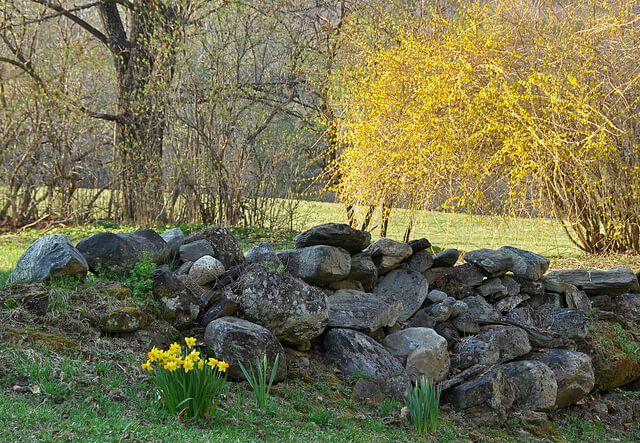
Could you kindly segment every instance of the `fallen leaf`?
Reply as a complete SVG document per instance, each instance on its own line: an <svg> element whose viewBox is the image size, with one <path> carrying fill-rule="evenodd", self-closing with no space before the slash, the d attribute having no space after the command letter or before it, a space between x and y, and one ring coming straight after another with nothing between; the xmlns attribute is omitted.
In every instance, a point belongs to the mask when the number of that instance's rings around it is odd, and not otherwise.
<svg viewBox="0 0 640 443"><path fill-rule="evenodd" d="M41 394L41 391L38 385L32 385L34 386L30 386L29 389L32 393L37 395Z"/></svg>

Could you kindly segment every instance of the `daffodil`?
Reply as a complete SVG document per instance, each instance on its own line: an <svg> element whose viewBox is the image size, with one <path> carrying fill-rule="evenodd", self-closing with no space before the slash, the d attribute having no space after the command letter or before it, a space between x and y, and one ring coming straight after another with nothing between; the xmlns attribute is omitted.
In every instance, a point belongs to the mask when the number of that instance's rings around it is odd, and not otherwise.
<svg viewBox="0 0 640 443"><path fill-rule="evenodd" d="M189 359L185 359L183 363L183 367L185 371L185 373L187 373L194 368L194 364L193 360Z"/></svg>
<svg viewBox="0 0 640 443"><path fill-rule="evenodd" d="M191 349L196 343L196 338L192 337L186 337L185 340L188 349Z"/></svg>
<svg viewBox="0 0 640 443"><path fill-rule="evenodd" d="M211 369L215 369L216 365L218 365L219 361L217 359L213 358L209 358L207 362L207 365L211 367Z"/></svg>
<svg viewBox="0 0 640 443"><path fill-rule="evenodd" d="M153 360L148 360L147 362L142 364L141 366L142 368L147 370L148 371L152 371L153 369L151 362Z"/></svg>
<svg viewBox="0 0 640 443"><path fill-rule="evenodd" d="M177 370L178 366L176 362L174 361L169 361L162 367L172 372L176 370Z"/></svg>
<svg viewBox="0 0 640 443"><path fill-rule="evenodd" d="M200 352L193 350L186 358L196 362L199 360L200 360Z"/></svg>
<svg viewBox="0 0 640 443"><path fill-rule="evenodd" d="M182 348L181 347L178 343L174 342L170 347L168 353L170 353L172 355L177 355L181 353L182 352Z"/></svg>
<svg viewBox="0 0 640 443"><path fill-rule="evenodd" d="M229 366L229 364L223 361L219 361L217 364L217 367L219 371L223 372L227 371L226 370Z"/></svg>
<svg viewBox="0 0 640 443"><path fill-rule="evenodd" d="M202 370L205 364L204 360L199 360L198 363L198 369L201 370Z"/></svg>

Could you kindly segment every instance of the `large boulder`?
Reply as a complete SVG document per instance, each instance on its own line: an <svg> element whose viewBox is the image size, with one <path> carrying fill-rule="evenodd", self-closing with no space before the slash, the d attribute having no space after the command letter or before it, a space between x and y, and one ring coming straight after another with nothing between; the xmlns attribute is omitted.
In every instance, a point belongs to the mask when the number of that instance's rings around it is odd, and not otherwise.
<svg viewBox="0 0 640 443"><path fill-rule="evenodd" d="M279 362L275 378L276 382L284 380L287 374L287 360L285 352L282 346L273 334L268 329L243 319L232 317L223 317L212 321L207 325L204 336L204 341L212 350L215 358L226 361L229 365L228 372L230 377L237 380L243 380L244 376L238 363L242 362L246 369L250 370L250 366L255 369L256 361L262 362L265 354L267 356L269 376L276 357L279 353Z"/></svg>
<svg viewBox="0 0 640 443"><path fill-rule="evenodd" d="M372 381L378 384L384 393L392 398L401 399L408 382L404 367L380 344L370 337L360 332L349 329L336 328L330 330L324 338L324 347L326 351L326 358L330 365L334 365L347 377L354 375L363 375L370 376Z"/></svg>
<svg viewBox="0 0 640 443"><path fill-rule="evenodd" d="M366 292L371 292L378 279L378 270L372 259L370 254L366 253L353 254L351 258L351 267L349 275L346 279L351 280L358 281L362 284L363 288Z"/></svg>
<svg viewBox="0 0 640 443"><path fill-rule="evenodd" d="M161 236L151 229L144 229L133 232L116 234L109 232L98 233L79 242L76 247L86 260L91 271L95 273L106 267L110 267L120 270L124 270L139 261L146 253L151 260L157 264L165 263L169 257L171 250Z"/></svg>
<svg viewBox="0 0 640 443"><path fill-rule="evenodd" d="M285 273L281 273L268 269L264 265L253 264L246 267L245 271L236 283L236 292L240 311L244 314L244 318L261 325L273 332L279 340L296 345L301 344L322 334L328 323L329 307L326 294L319 290Z"/></svg>
<svg viewBox="0 0 640 443"><path fill-rule="evenodd" d="M347 279L351 270L351 257L346 251L340 248L331 246L318 245L298 249L290 250L278 251L277 255L284 266L286 271L310 284L318 286L325 286L332 282Z"/></svg>
<svg viewBox="0 0 640 443"><path fill-rule="evenodd" d="M501 367L497 367L476 378L443 391L442 398L444 402L450 403L458 409L464 410L465 414L474 418L484 420L492 424L502 424L506 419L506 411L511 408L516 396L516 389L512 383L507 377Z"/></svg>
<svg viewBox="0 0 640 443"><path fill-rule="evenodd" d="M479 249L468 252L464 257L464 260L477 266L486 277L500 277L512 269L513 263L512 253L502 250Z"/></svg>
<svg viewBox="0 0 640 443"><path fill-rule="evenodd" d="M394 269L407 258L413 254L413 249L408 244L399 242L385 237L383 237L367 247L364 251L370 254L374 261L378 269L378 273L381 275L386 273Z"/></svg>
<svg viewBox="0 0 640 443"><path fill-rule="evenodd" d="M9 278L9 283L19 283L35 281L44 281L56 276L67 276L86 275L88 270L88 264L83 256L72 244L68 237L63 234L56 234L42 237L36 240L21 256Z"/></svg>
<svg viewBox="0 0 640 443"><path fill-rule="evenodd" d="M555 401L556 407L565 407L576 403L586 396L593 388L595 384L595 379L591 361L588 355L575 351L560 349L542 349L531 353L526 356L527 360L532 360L539 361L547 365L554 372L557 383L557 395Z"/></svg>
<svg viewBox="0 0 640 443"><path fill-rule="evenodd" d="M340 247L346 250L351 254L361 252L370 244L371 236L369 232L354 229L345 224L330 223L319 225L301 233L294 238L295 248L301 248L318 245L324 245Z"/></svg>
<svg viewBox="0 0 640 443"><path fill-rule="evenodd" d="M515 276L528 280L533 281L539 280L549 267L550 261L546 258L535 253L510 246L503 246L497 250L499 251L503 251L509 254L512 259L512 263L511 270Z"/></svg>
<svg viewBox="0 0 640 443"><path fill-rule="evenodd" d="M329 312L328 327L346 328L373 332L385 326L390 327L395 324L401 312L403 305L399 302L391 303L387 303L372 294L353 290L343 289L337 291L328 298Z"/></svg>
<svg viewBox="0 0 640 443"><path fill-rule="evenodd" d="M547 274L544 279L545 289L552 292L562 292L559 290L555 290L558 282L562 282L571 284L582 290L588 295L607 295L614 296L632 292L639 292L638 280L634 272L630 269L615 267L606 271L592 270L582 270L578 269L570 270L562 270L552 271Z"/></svg>
<svg viewBox="0 0 640 443"><path fill-rule="evenodd" d="M214 251L213 257L219 260L224 266L226 270L236 265L244 263L244 257L242 247L238 239L235 238L227 228L218 226L195 232L184 238L184 245L200 240L205 240L210 244Z"/></svg>
<svg viewBox="0 0 640 443"><path fill-rule="evenodd" d="M154 270L151 277L153 281L153 287L152 292L154 297L157 301L161 316L173 326L178 329L186 329L192 327L196 320L200 312L200 303L198 297L173 274L168 271L165 267L161 267Z"/></svg>
<svg viewBox="0 0 640 443"><path fill-rule="evenodd" d="M526 408L538 411L549 410L555 405L557 393L557 382L554 373L544 362L524 360L503 364L502 368L506 376L517 388L517 393L516 398L519 404Z"/></svg>
<svg viewBox="0 0 640 443"><path fill-rule="evenodd" d="M379 298L388 303L401 302L403 307L398 321L406 321L419 310L426 298L429 288L428 281L419 273L413 271L398 269L391 272L379 280L373 291Z"/></svg>
<svg viewBox="0 0 640 443"><path fill-rule="evenodd" d="M445 379L450 369L450 360L447 347L447 341L432 329L426 328L409 328L387 335L382 343L391 354L405 361L407 373L411 381L419 380L423 375L433 381L441 381Z"/></svg>

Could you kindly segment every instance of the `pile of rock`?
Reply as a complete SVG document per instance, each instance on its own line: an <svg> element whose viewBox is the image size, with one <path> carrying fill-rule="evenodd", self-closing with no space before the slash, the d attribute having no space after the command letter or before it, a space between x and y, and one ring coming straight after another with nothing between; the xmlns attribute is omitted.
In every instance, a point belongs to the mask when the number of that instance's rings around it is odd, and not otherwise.
<svg viewBox="0 0 640 443"><path fill-rule="evenodd" d="M640 288L637 275L627 268L613 268L607 271L572 270L547 272L549 261L538 254L508 246L470 251L459 265L459 251L450 248L433 256L426 238L403 243L386 238L371 243L370 234L341 224L324 224L297 235L294 250L275 251L268 242L255 246L244 257L239 242L224 228L210 228L185 237L178 228L160 235L149 229L127 234L96 234L73 247L64 234L40 238L24 253L11 277L12 281L43 280L56 275L98 273L107 265L124 268L138 261L145 251L158 265L172 259L178 271L162 266L155 270L153 293L165 319L178 329L190 328L197 322L206 327L204 340L220 357L231 363L230 377L242 378L236 362L252 362L266 353L271 362L281 354L277 380L287 377L287 361L284 346L301 351L309 350L313 343L323 348L326 361L347 376L367 375L369 392L401 398L409 382L426 376L443 384L443 399L470 415L499 423L514 405L538 411L575 404L595 388L608 389L630 383L640 377L640 361L618 346L612 336L634 326L640 312Z"/></svg>

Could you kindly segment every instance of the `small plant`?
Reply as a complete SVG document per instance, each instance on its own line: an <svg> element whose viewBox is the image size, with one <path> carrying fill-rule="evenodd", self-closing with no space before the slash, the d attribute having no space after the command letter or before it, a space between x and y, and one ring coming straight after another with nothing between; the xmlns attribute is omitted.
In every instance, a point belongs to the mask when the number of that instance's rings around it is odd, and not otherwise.
<svg viewBox="0 0 640 443"><path fill-rule="evenodd" d="M254 373L253 369L250 365L250 373L240 361L239 364L240 368L253 390L256 398L256 403L259 408L264 409L269 392L276 375L279 359L279 354L276 354L271 373L267 383L268 366L267 355L264 353L262 365L260 363L259 359L256 360L256 373Z"/></svg>
<svg viewBox="0 0 640 443"><path fill-rule="evenodd" d="M623 328L619 323L614 325L615 336L615 340L622 350L624 352L633 360L640 360L640 344L634 340L632 336L626 331Z"/></svg>
<svg viewBox="0 0 640 443"><path fill-rule="evenodd" d="M140 366L154 374L153 381L165 406L172 412L182 417L187 417L195 421L202 417L208 417L214 415L217 405L217 401L226 383L226 369L230 366L226 362L211 358L206 361L200 357L200 352L193 349L196 339L192 337L187 337L184 351L178 343L174 342L167 351L159 350L154 346L148 354L148 361Z"/></svg>
<svg viewBox="0 0 640 443"><path fill-rule="evenodd" d="M153 280L150 278L157 265L149 258L147 251L144 251L142 258L129 270L126 285L131 289L133 297L142 303L146 302L148 294L152 291L153 286Z"/></svg>
<svg viewBox="0 0 640 443"><path fill-rule="evenodd" d="M435 383L423 376L418 382L417 380L414 386L410 384L408 393L405 398L405 404L409 411L412 423L417 432L422 433L428 430L434 432L437 428L439 412L439 405L441 393L441 386Z"/></svg>

